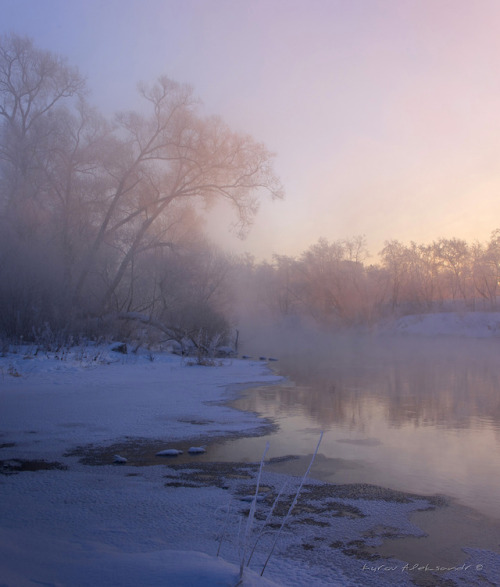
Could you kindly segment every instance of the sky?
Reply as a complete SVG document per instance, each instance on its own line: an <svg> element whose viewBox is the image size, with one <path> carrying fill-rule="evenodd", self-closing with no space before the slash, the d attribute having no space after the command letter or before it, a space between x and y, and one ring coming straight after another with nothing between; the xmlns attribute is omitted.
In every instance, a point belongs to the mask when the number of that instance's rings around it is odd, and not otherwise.
<svg viewBox="0 0 500 587"><path fill-rule="evenodd" d="M228 228L230 217L226 210L216 209L209 223L214 239L237 253L249 252L259 259L277 254L298 255L322 237L330 241L364 235L372 255L379 252L387 240L430 242L440 237L487 241L492 231L500 227L500 2L494 0L222 0L0 0L0 34L12 32L31 37L37 46L65 56L88 80L92 102L107 114L139 107L136 89L138 81L153 82L160 74L192 85L203 104L203 113L220 115L233 129L248 133L276 154L275 167L287 193L284 201L263 201L250 235L242 242Z"/></svg>

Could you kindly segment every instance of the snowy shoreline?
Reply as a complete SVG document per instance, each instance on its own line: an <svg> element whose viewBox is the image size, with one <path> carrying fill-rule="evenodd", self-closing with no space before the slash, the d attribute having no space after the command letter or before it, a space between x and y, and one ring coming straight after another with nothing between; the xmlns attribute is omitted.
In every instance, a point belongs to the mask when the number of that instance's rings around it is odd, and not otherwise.
<svg viewBox="0 0 500 587"><path fill-rule="evenodd" d="M248 508L245 495L255 490L256 464L201 464L195 455L186 463L167 457L154 466L106 463L98 467L83 464L76 456L66 456L78 446L105 446L118 442L133 443L138 439L163 442L166 450L172 443L204 437L259 433L263 422L255 415L235 410L226 404L243 388L278 382L282 378L271 374L264 363L228 359L216 367L189 366L180 358L168 354L123 356L91 348L56 358L56 353L10 353L0 359L0 400L2 408L0 442L1 539L4 546L0 552L0 584L12 587L33 586L41 582L52 585L234 585L237 581L239 557L238 530ZM423 532L407 520L411 511L433 507L431 500L370 487L356 487L357 495L309 479L305 486L302 501L267 568L265 578L284 585L411 585L411 573L403 570L404 562L369 558L384 534L421 536ZM452 578L458 585L471 585L483 576L491 581L499 567L498 554L471 550L469 564L483 564L483 570L439 572L440 576ZM258 508L257 533L286 480L282 501L294 494L298 479L264 471L261 483L267 494ZM256 574L269 551L273 533L271 525L260 539L250 569L244 573L245 585L267 584ZM44 461L62 466L44 470L28 464ZM389 561L398 571L380 570Z"/></svg>

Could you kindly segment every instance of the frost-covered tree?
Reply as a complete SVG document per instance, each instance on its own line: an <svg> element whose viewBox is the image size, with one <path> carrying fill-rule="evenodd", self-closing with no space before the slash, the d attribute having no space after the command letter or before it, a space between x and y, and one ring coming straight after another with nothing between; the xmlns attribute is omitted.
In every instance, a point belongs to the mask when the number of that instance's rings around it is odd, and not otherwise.
<svg viewBox="0 0 500 587"><path fill-rule="evenodd" d="M228 200L235 209L241 230L248 228L258 207L258 197L263 191L275 198L282 196L282 188L272 168L272 154L261 144L254 141L250 136L235 133L218 117L201 117L191 89L163 77L151 87L140 86L139 90L149 109L148 115L131 112L119 114L117 118L117 134L121 141L121 149L115 162L105 170L109 177L111 185L102 196L103 205L96 223L96 233L90 244L84 267L76 284L75 293L77 299L81 296L89 273L93 270L97 256L109 240L120 246L121 252L111 270L112 275L100 303L102 311L109 310L113 294L123 279L134 257L174 206L182 202L189 202L201 209L219 198Z"/></svg>
<svg viewBox="0 0 500 587"><path fill-rule="evenodd" d="M257 210L259 198L266 193L274 198L282 197L282 187L273 170L273 154L249 136L232 131L220 118L204 116L191 88L161 76L152 86L138 85L144 106L141 111L120 113L109 122L85 101L86 85L77 70L67 65L64 59L35 47L31 40L13 35L0 38L0 301L10 318L0 318L3 333L28 335L48 323L53 328L67 328L75 317L96 317L137 307L157 311L156 291L148 292L137 276L146 273L140 265L162 257L154 252L179 247L178 235L192 229L207 208L218 199L225 199L233 206L241 233L247 231ZM198 226L190 235L195 241L199 234Z"/></svg>
<svg viewBox="0 0 500 587"><path fill-rule="evenodd" d="M10 35L1 39L0 46L0 203L3 214L7 214L10 221L15 221L17 230L25 228L29 231L37 224L37 215L39 208L44 206L46 193L45 170L51 163L52 148L58 135L57 113L62 106L84 90L84 82L77 70L68 66L62 58L35 48L31 40L17 35Z"/></svg>

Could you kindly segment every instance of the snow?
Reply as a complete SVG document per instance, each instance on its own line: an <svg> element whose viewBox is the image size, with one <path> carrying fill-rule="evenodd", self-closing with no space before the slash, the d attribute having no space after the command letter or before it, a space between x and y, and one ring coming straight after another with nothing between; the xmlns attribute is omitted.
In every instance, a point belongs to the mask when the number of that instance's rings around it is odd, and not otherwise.
<svg viewBox="0 0 500 587"><path fill-rule="evenodd" d="M221 559L197 551L154 550L147 552L127 552L111 548L104 550L101 545L97 551L93 543L70 542L51 536L52 551L48 553L39 547L47 536L33 533L6 531L0 528L2 575L2 585L21 587L38 585L97 586L105 586L156 587L162 585L173 586L233 587L238 581L239 568ZM251 570L245 573L243 585L247 587L270 587L277 584L267 579L260 577ZM48 563L57 569L57 573L48 568ZM57 574L57 583L53 581ZM29 561L29 568L25 567Z"/></svg>
<svg viewBox="0 0 500 587"><path fill-rule="evenodd" d="M156 456L177 456L184 453L183 452L183 451L175 449L166 449L156 453Z"/></svg>
<svg viewBox="0 0 500 587"><path fill-rule="evenodd" d="M127 437L158 439L163 438L173 441L191 438L194 429L185 423L194 417L204 419L203 435L238 433L254 429L262 424L255 415L239 413L235 419L235 410L220 404L232 395L225 388L230 384L262 384L276 382L279 378L251 362L225 360L223 368L187 366L179 356L157 354L151 362L146 355L128 356L110 352L104 354L90 348L83 359L75 353L63 360L56 360L54 353L34 357L32 353L22 352L2 358L0 366L0 383L2 390L2 431L4 435L22 434L27 441L18 438L18 443L29 445L29 458L53 458L72 445L108 442ZM38 443L30 442L26 435L29 422L29 434L36 434ZM9 370L22 375L18 377L9 375ZM98 355L100 363L88 359ZM22 397L22 411L18 404Z"/></svg>
<svg viewBox="0 0 500 587"><path fill-rule="evenodd" d="M254 491L258 465L241 464L233 470L216 471L214 482L204 482L208 474L200 460L211 453L207 437L257 433L265 423L254 414L239 412L226 404L241 388L279 382L281 378L271 373L262 361L224 360L216 367L189 366L181 357L164 354L123 355L91 346L70 351L41 353L32 348L12 349L0 358L0 473L0 544L0 587L68 586L191 586L234 585L238 582L243 522L249 505L243 500ZM251 587L276 585L297 586L412 585L408 573L385 574L363 571L364 559L346 555L341 548L330 546L336 540L348 545L362 538L374 545L381 539L372 532L374 528L389 526L400 535L421 535L422 531L408 521L410 512L430 506L424 498L403 502L369 499L335 498L336 507L352 508L359 516L337 516L320 510L329 498L328 486L309 479L303 489L310 494L311 511L292 514L292 527L284 532L263 577L259 574L275 535L269 529L263 532L249 568L245 568L242 585ZM184 441L192 448L207 450L206 454L191 454L185 467L176 468L179 459L160 459L152 466L133 466L127 450L111 451L108 462L92 467L70 453L77 447L127 445L152 440L167 448L154 454L168 454L173 444ZM287 479L285 495L294 496L301 480L267 472L264 465L257 511L264 514L254 521L251 547L269 508L266 497L279 492ZM484 564L483 577L491 582L500 565L497 554L469 551L476 564ZM44 470L23 470L25 461L53 463Z"/></svg>
<svg viewBox="0 0 500 587"><path fill-rule="evenodd" d="M385 334L402 334L428 336L453 336L481 338L500 337L500 312L479 312L461 313L450 312L446 313L420 314L404 316L381 330Z"/></svg>

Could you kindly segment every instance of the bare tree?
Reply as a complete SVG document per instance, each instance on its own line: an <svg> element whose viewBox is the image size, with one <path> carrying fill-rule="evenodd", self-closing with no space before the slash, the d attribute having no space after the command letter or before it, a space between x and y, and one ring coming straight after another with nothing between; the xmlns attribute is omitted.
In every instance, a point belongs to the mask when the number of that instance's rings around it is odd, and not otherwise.
<svg viewBox="0 0 500 587"><path fill-rule="evenodd" d="M179 244L179 234L191 230L194 220L219 197L232 203L242 234L248 229L257 210L259 198L265 193L276 199L284 193L272 167L273 155L261 144L246 135L233 132L217 117L203 117L191 88L162 77L153 86L139 85L147 113L129 112L119 114L110 125L84 100L85 86L82 77L61 58L35 48L31 40L13 35L0 39L0 300L10 304L10 316L24 316L19 332L45 321L54 324L56 314L61 317L59 324L68 323L73 315L100 316L111 311L144 310L153 314L158 311L165 289L164 277L155 264L163 251L174 250ZM197 303L212 310L221 287L224 265L208 254L197 284ZM196 240L198 232L194 230L188 238ZM189 270L179 278L189 279ZM9 332L17 329L12 321ZM212 279L207 278L210 266Z"/></svg>
<svg viewBox="0 0 500 587"><path fill-rule="evenodd" d="M76 69L68 67L64 60L48 52L36 49L30 39L13 35L0 39L0 150L2 206L8 210L18 211L17 220L21 218L29 219L33 214L43 181L40 172L52 152L49 146L55 128L51 118L57 108L69 99L84 91L84 81Z"/></svg>
<svg viewBox="0 0 500 587"><path fill-rule="evenodd" d="M107 192L97 233L90 246L86 261L75 289L75 295L78 300L98 253L107 240L121 241L123 251L101 301L102 310L108 309L112 297L136 254L159 220L167 214L173 204L180 200L190 200L201 206L208 205L216 198L226 198L235 207L242 231L248 227L257 209L257 194L259 190L268 192L273 198L282 197L282 188L272 169L272 156L264 146L254 141L251 137L234 133L218 118L203 118L198 115L191 89L163 77L151 89L141 85L139 90L151 109L149 118L133 112L119 115L117 119L124 149L115 166L106 170L114 183L113 189Z"/></svg>
<svg viewBox="0 0 500 587"><path fill-rule="evenodd" d="M440 260L441 266L441 271L447 278L450 293L453 300L461 299L465 302L469 299L473 299L472 286L471 257L468 243L462 239L452 238L454 239L440 239L433 244L436 252L436 257Z"/></svg>
<svg viewBox="0 0 500 587"><path fill-rule="evenodd" d="M500 278L500 230L496 229L491 235L490 241L485 246L479 243L475 243L472 248L473 268L472 267L474 285L476 291L483 299L488 301L490 308L495 309L496 305Z"/></svg>
<svg viewBox="0 0 500 587"><path fill-rule="evenodd" d="M390 280L390 301L393 312L403 300L403 293L408 277L408 269L405 245L396 240L386 241L384 247L380 253L383 265L387 272L388 279Z"/></svg>

